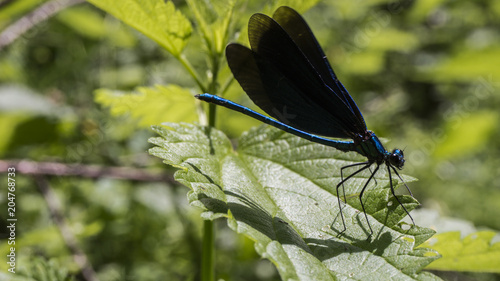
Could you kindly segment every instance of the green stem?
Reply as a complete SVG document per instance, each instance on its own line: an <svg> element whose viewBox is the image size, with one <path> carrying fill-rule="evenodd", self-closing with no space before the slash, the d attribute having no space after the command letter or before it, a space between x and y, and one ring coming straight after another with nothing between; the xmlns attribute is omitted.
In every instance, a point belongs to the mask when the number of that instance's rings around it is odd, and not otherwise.
<svg viewBox="0 0 500 281"><path fill-rule="evenodd" d="M201 281L215 281L215 243L214 222L211 220L205 220L203 228L202 256L201 275Z"/></svg>
<svg viewBox="0 0 500 281"><path fill-rule="evenodd" d="M216 117L216 105L214 104L209 104L208 121L208 126L211 127L215 127Z"/></svg>
<svg viewBox="0 0 500 281"><path fill-rule="evenodd" d="M201 270L202 274L201 279L203 281L215 281L215 234L214 221L210 220L205 220L204 223L202 251L202 266ZM216 57L212 61L212 81L209 85L207 91L215 93L217 90L217 77L219 70L219 62ZM209 128L215 127L216 115L216 104L209 104L208 115L208 124Z"/></svg>
<svg viewBox="0 0 500 281"><path fill-rule="evenodd" d="M226 80L226 81L222 86L220 90L220 95L223 96L224 96L224 94L229 88L231 84L234 80L234 79L235 78L231 77Z"/></svg>

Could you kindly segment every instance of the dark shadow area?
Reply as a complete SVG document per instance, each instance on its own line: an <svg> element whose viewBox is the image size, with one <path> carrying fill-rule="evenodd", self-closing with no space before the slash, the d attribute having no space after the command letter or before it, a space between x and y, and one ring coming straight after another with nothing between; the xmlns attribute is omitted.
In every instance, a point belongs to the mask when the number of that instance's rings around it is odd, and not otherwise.
<svg viewBox="0 0 500 281"><path fill-rule="evenodd" d="M219 199L212 198L203 193L198 194L198 200L204 205L206 209L216 214L220 214L227 215L230 210L232 215L239 223L245 224L266 236L270 239L278 242L284 245L294 245L313 255L322 261L339 255L346 252L350 253L368 251L380 256L384 253L385 248L389 246L393 241L390 233L386 232L370 235L370 230L365 224L364 215L357 216L358 224L363 225L365 234L367 239L361 239L341 233L341 229L334 229L334 223L341 219L339 212L330 226L330 229L340 234L339 237L351 242L345 242L340 239L327 239L303 238L292 225L282 218L273 216L262 206L246 195L235 190L223 190L221 186L216 184L212 178L205 174L198 168L193 165L188 163L195 171L203 175L209 183L214 184L223 191L227 198L227 203Z"/></svg>
<svg viewBox="0 0 500 281"><path fill-rule="evenodd" d="M363 252L364 250L349 244L349 243L341 241L330 239L305 238L304 239L313 255L321 261L324 261L335 257L343 253L349 253Z"/></svg>
<svg viewBox="0 0 500 281"><path fill-rule="evenodd" d="M211 137L212 127L208 126L205 126L204 129L206 135L209 141L210 152L209 150L210 155L211 155L215 154L215 150L214 150L212 141Z"/></svg>
<svg viewBox="0 0 500 281"><path fill-rule="evenodd" d="M203 172L197 167L193 164L190 163L186 161L185 163L189 165L191 167L198 173L204 176L208 181L210 183L218 186L218 187L221 191L223 190L222 187L217 184L207 175Z"/></svg>

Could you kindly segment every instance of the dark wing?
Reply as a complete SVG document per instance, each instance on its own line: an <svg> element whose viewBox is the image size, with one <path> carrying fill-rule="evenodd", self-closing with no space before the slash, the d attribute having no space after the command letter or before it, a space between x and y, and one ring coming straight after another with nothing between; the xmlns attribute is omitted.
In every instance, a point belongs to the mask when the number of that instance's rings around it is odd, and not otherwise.
<svg viewBox="0 0 500 281"><path fill-rule="evenodd" d="M332 89L333 93L343 100L357 118L359 123L366 129L366 125L362 115L353 99L343 85L338 79L328 61L326 56L310 28L301 15L291 8L286 6L282 6L275 11L273 18L287 33L303 53L310 63L320 76L323 81Z"/></svg>
<svg viewBox="0 0 500 281"><path fill-rule="evenodd" d="M282 122L307 132L331 137L354 138L365 133L366 126L359 111L345 89L336 93L332 88L336 79L317 42L304 20L296 13L289 12L290 8L282 8L277 11L277 16L290 31L291 36L274 20L264 14L256 14L251 17L249 24L249 39L252 47L251 51L242 46L232 44L228 46L226 52L229 65L235 77L253 101L267 113ZM298 33L287 22L298 24ZM292 39L301 42L300 46ZM312 44L305 41L312 40Z"/></svg>
<svg viewBox="0 0 500 281"><path fill-rule="evenodd" d="M264 59L246 47L235 43L226 46L226 57L231 70L234 76L244 90L256 105L266 112L267 114L284 123L306 132L319 135L341 138L352 138L348 128L344 128L340 122L331 116L328 112L305 99L303 93L286 77L268 61Z"/></svg>

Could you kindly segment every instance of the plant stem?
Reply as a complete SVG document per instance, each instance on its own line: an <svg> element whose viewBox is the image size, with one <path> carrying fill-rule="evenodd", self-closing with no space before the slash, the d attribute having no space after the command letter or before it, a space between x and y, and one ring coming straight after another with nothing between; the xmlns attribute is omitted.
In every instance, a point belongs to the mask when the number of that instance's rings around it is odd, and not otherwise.
<svg viewBox="0 0 500 281"><path fill-rule="evenodd" d="M205 93L207 89L206 88L203 84L199 77L199 76L186 58L182 53L181 55L176 57L178 60L185 68L191 76L200 89L201 89L202 93Z"/></svg>
<svg viewBox="0 0 500 281"><path fill-rule="evenodd" d="M201 281L215 281L215 234L214 221L205 219L203 229L202 254L201 274L202 272ZM209 85L209 91L216 92L217 83L218 65L219 65L217 59L213 59L213 70L212 81ZM216 106L213 104L209 104L208 115L208 126L209 130L215 127L216 115Z"/></svg>
<svg viewBox="0 0 500 281"><path fill-rule="evenodd" d="M216 115L216 105L214 104L209 104L208 121L209 126L211 127L215 127Z"/></svg>
<svg viewBox="0 0 500 281"><path fill-rule="evenodd" d="M214 228L214 222L211 220L205 220L203 228L202 257L201 274L201 281L215 281L215 245L214 241L215 237Z"/></svg>

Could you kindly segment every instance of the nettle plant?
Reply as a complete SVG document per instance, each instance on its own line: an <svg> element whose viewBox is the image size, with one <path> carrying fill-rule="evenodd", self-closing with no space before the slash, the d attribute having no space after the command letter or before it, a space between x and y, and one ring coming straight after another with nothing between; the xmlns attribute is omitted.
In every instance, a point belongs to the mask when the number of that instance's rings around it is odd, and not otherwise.
<svg viewBox="0 0 500 281"><path fill-rule="evenodd" d="M239 38L245 38L247 15L241 15L243 9L235 9L236 1L224 0L216 1L186 0L188 9L183 13L170 1L152 0L140 1L89 0L93 4L138 30L164 48L185 69L185 75L191 78L193 87L189 88L174 84L139 88L135 93L118 95L111 90L97 90L96 99L101 104L110 106L115 113L129 112L145 125L170 121L151 127L160 136L149 139L154 146L149 153L178 169L174 176L177 181L189 188L188 201L203 210L204 229L202 277L213 281L214 247L213 219L225 218L230 228L254 241L256 251L274 264L283 280L335 280L339 279L374 280L436 280L440 278L421 270L441 256L435 251L421 245L435 234L433 230L401 222L407 214L392 194L387 174L380 172L375 175L376 184L372 183L362 196L369 224L373 230L372 236L359 200L360 192L371 173L367 170L357 174L345 184L346 201L342 205L346 228L344 232L337 199L336 186L341 179L340 167L367 160L355 152L345 152L303 139L266 125L250 129L233 142L215 125L225 128L237 127L239 122L248 122L248 117L233 115L229 119L225 109L216 114L216 106L195 99L195 94L208 93L223 96L228 94L233 79L224 57L225 46L239 34ZM317 0L277 1L266 8L265 13L270 13L283 4L302 12L316 4ZM420 204L410 195L397 195L402 204L409 212ZM412 177L401 175L407 183L413 181ZM393 184L398 188L402 182L393 178ZM239 95L244 92L234 83Z"/></svg>

